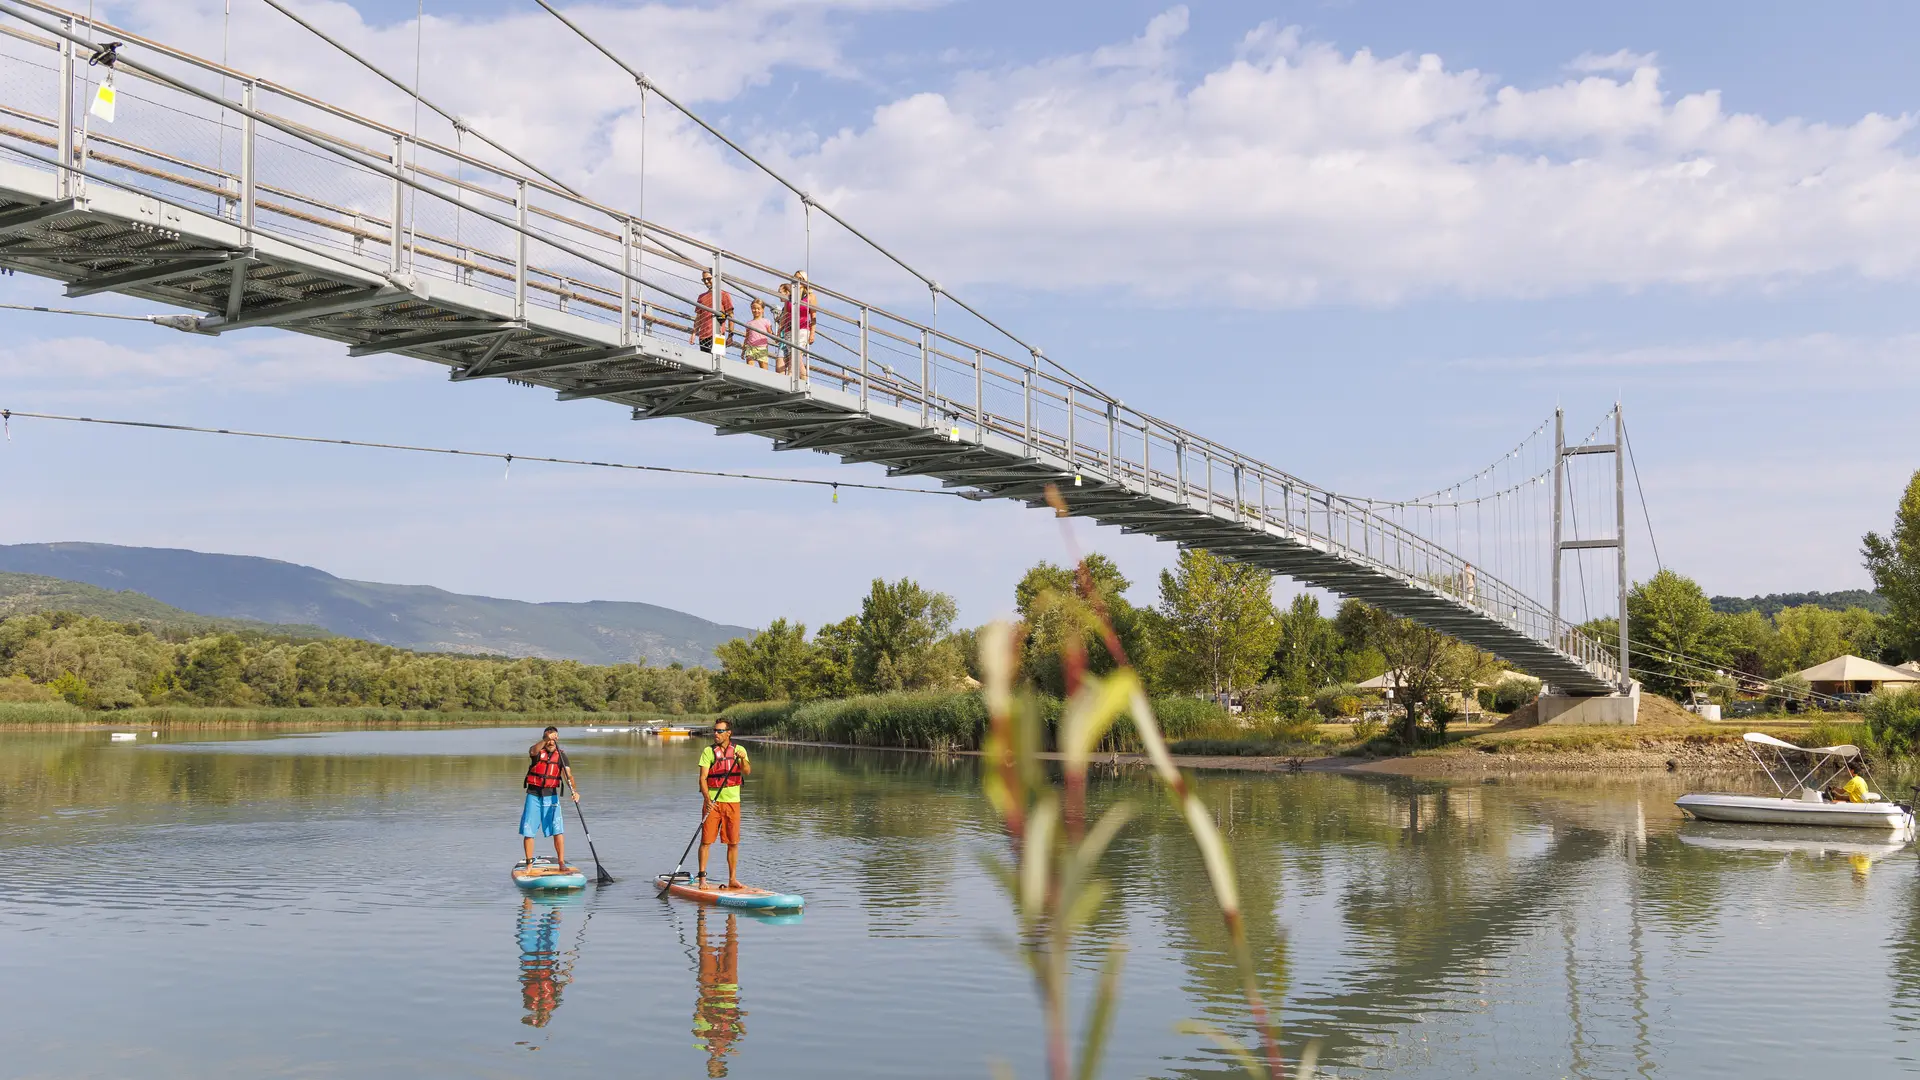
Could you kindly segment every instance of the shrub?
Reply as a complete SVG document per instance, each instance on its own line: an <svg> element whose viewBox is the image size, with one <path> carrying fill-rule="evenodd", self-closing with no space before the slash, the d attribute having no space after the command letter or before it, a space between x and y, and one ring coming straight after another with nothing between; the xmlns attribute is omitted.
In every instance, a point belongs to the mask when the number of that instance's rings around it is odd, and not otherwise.
<svg viewBox="0 0 1920 1080"><path fill-rule="evenodd" d="M1805 745L1816 747L1851 744L1871 749L1876 747L1877 741L1865 723L1841 723L1822 719L1810 725L1803 741Z"/></svg>
<svg viewBox="0 0 1920 1080"><path fill-rule="evenodd" d="M1789 674L1774 680L1772 691L1766 699L1769 705L1775 708L1789 707L1798 708L1807 704L1811 688L1810 683L1797 674Z"/></svg>
<svg viewBox="0 0 1920 1080"><path fill-rule="evenodd" d="M1363 743L1370 742L1380 736L1384 730L1384 725L1379 719L1372 717L1363 717L1355 722L1352 726L1352 738L1356 741Z"/></svg>
<svg viewBox="0 0 1920 1080"><path fill-rule="evenodd" d="M1893 756L1911 756L1920 740L1920 690L1893 690L1883 689L1870 696L1864 707L1864 725L1874 746Z"/></svg>
<svg viewBox="0 0 1920 1080"><path fill-rule="evenodd" d="M48 687L34 683L23 674L0 678L0 702L19 703L28 703L49 702L57 700L57 694Z"/></svg>
<svg viewBox="0 0 1920 1080"><path fill-rule="evenodd" d="M85 705L89 690L87 683L81 677L70 671L66 671L46 684L48 689L59 697L74 705Z"/></svg>
<svg viewBox="0 0 1920 1080"><path fill-rule="evenodd" d="M1359 716L1364 706L1364 701L1357 686L1350 684L1339 684L1323 688L1315 694L1313 701L1314 707L1324 718L1335 719Z"/></svg>
<svg viewBox="0 0 1920 1080"><path fill-rule="evenodd" d="M1480 688L1478 696L1483 707L1490 711L1509 714L1525 706L1537 698L1542 685L1538 679L1509 676L1491 687Z"/></svg>
<svg viewBox="0 0 1920 1080"><path fill-rule="evenodd" d="M1269 681L1247 691L1242 695L1242 703L1248 713L1255 714L1287 716L1295 716L1312 711L1311 700L1288 691L1284 684Z"/></svg>

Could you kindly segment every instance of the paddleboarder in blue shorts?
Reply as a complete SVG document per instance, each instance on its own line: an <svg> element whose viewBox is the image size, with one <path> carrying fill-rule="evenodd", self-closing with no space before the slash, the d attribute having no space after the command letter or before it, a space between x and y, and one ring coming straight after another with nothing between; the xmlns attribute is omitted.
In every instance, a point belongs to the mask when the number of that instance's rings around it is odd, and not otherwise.
<svg viewBox="0 0 1920 1080"><path fill-rule="evenodd" d="M563 781L577 804L579 796L566 752L558 746L556 727L545 727L541 740L529 748L529 766L524 780L525 796L519 829L523 842L525 864L533 863L536 838L544 835L553 837L556 864L565 867L564 819L559 798Z"/></svg>

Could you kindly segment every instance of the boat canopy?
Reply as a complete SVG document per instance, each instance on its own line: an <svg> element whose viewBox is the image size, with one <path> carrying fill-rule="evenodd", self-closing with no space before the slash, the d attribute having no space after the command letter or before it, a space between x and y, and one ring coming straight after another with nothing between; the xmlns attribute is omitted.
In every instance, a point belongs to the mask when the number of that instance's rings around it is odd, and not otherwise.
<svg viewBox="0 0 1920 1080"><path fill-rule="evenodd" d="M1748 732L1743 737L1747 742L1770 747L1779 750L1786 750L1811 755L1828 756L1846 759L1860 758L1861 753L1857 746L1846 744L1816 748L1802 747L1762 733Z"/></svg>

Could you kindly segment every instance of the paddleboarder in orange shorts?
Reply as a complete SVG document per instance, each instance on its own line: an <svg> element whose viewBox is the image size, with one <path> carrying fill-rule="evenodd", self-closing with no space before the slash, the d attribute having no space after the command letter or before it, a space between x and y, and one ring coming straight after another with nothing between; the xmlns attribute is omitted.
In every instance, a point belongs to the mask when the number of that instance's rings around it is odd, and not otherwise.
<svg viewBox="0 0 1920 1080"><path fill-rule="evenodd" d="M737 873L740 829L740 791L743 778L752 771L747 752L732 742L730 721L721 719L715 722L713 745L703 749L699 759L698 784L703 803L702 831L698 854L698 884L704 888L710 846L716 842L726 844L729 875L727 889L741 888Z"/></svg>

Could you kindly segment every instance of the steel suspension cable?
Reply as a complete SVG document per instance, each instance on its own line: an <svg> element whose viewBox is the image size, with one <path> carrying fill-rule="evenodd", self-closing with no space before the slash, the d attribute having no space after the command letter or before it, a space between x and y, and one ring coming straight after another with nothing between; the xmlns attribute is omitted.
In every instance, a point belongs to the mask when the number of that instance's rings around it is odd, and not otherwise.
<svg viewBox="0 0 1920 1080"><path fill-rule="evenodd" d="M1643 513L1643 520L1646 526L1651 547L1656 558L1657 569L1664 571L1664 565L1660 555L1643 487L1637 467L1637 461L1632 452L1630 434L1622 417L1621 425L1628 461L1632 469L1635 483Z"/></svg>
<svg viewBox="0 0 1920 1080"><path fill-rule="evenodd" d="M1045 363L1085 388L1105 398L1112 398L1094 384L975 308L860 230L830 208L815 201L811 195L661 88L644 74L625 61L546 0L534 1L594 49L628 74L643 91L649 90L767 176L799 198L804 206L816 208L846 231L904 271L1025 350L1037 360Z"/></svg>
<svg viewBox="0 0 1920 1080"><path fill-rule="evenodd" d="M423 105L449 122L457 130L474 134L477 139L571 196L580 197L580 193L516 153L468 125L457 115L418 95L417 88L409 89L406 84L310 23L276 0L262 0L269 6L393 86L414 98L416 105Z"/></svg>

